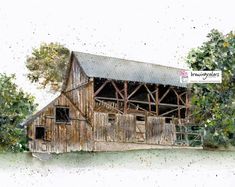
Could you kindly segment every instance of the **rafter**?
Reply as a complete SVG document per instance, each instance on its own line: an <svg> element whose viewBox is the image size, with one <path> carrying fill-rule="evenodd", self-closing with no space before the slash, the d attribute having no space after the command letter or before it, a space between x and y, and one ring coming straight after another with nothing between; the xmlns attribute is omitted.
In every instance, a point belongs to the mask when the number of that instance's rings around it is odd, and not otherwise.
<svg viewBox="0 0 235 187"><path fill-rule="evenodd" d="M110 82L110 80L106 80L94 94L95 97L106 85L106 84Z"/></svg>
<svg viewBox="0 0 235 187"><path fill-rule="evenodd" d="M178 110L178 108L174 109L159 115L159 116L163 116L170 113Z"/></svg>
<svg viewBox="0 0 235 187"><path fill-rule="evenodd" d="M169 92L171 88L172 87L168 88L168 89L160 99L159 102L160 103L165 97Z"/></svg>
<svg viewBox="0 0 235 187"><path fill-rule="evenodd" d="M178 95L180 95L181 96L187 93L188 92L184 92Z"/></svg>
<svg viewBox="0 0 235 187"><path fill-rule="evenodd" d="M124 96L123 95L114 82L115 81L111 81L111 82L114 87L116 91L116 93L117 91L119 95L124 99Z"/></svg>
<svg viewBox="0 0 235 187"><path fill-rule="evenodd" d="M91 127L92 126L91 123L91 122L87 117L78 106L74 104L74 103L66 94L62 93L61 95L63 95L67 100L75 109L79 111L79 112L82 116L88 123Z"/></svg>
<svg viewBox="0 0 235 187"><path fill-rule="evenodd" d="M81 89L87 86L90 82L87 81L83 83L78 85L78 86L69 90L64 92L65 93L66 93L70 92L74 90Z"/></svg>
<svg viewBox="0 0 235 187"><path fill-rule="evenodd" d="M129 94L128 99L130 99L140 88L143 84L139 84L131 94Z"/></svg>

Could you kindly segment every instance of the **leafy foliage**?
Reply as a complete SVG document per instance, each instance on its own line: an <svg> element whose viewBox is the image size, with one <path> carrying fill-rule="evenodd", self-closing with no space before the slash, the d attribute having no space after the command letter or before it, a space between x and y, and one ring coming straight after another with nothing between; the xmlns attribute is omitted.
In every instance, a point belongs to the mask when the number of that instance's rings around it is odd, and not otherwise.
<svg viewBox="0 0 235 187"><path fill-rule="evenodd" d="M201 46L196 49L193 49L189 54L187 59L187 63L191 66L192 70L222 70L222 84L193 84L192 87L193 96L192 97L193 113L195 122L200 124L205 125L207 134L205 137L205 144L213 147L212 143L216 146L229 144L229 139L232 139L235 131L235 110L232 104L235 99L235 35L232 31L229 34L225 35L216 30L212 30L208 35L209 40Z"/></svg>
<svg viewBox="0 0 235 187"><path fill-rule="evenodd" d="M69 55L69 50L63 46L58 43L49 43L51 44L42 43L38 49L34 48L31 56L27 57L26 66L28 68L29 72L27 76L31 82L34 82L39 84L41 88L45 88L47 86L49 87L51 91L59 91L62 85L62 80L66 71L66 65L68 61Z"/></svg>
<svg viewBox="0 0 235 187"><path fill-rule="evenodd" d="M18 151L23 149L25 145L25 136L24 129L20 125L25 118L35 110L36 106L34 103L34 97L28 94L17 88L17 84L13 83L15 76L14 75L8 76L5 74L0 74L0 131L0 149L10 151Z"/></svg>

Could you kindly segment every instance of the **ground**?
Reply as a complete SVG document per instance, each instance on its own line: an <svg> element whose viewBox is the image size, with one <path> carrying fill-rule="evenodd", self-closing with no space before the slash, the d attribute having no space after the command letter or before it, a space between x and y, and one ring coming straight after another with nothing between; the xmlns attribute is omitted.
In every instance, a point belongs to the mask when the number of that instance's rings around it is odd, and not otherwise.
<svg viewBox="0 0 235 187"><path fill-rule="evenodd" d="M235 182L235 152L229 151L212 151L198 150L176 149L164 149L162 150L146 150L119 152L81 153L72 153L52 155L50 159L40 160L36 158L32 157L30 153L6 154L0 154L0 171L1 187L10 186L59 186L119 186L149 186L222 186L234 186Z"/></svg>

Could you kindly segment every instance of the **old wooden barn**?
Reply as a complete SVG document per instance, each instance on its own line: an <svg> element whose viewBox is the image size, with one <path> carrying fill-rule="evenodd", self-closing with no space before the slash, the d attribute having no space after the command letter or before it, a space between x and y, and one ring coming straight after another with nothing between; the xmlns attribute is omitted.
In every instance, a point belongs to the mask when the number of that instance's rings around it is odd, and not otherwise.
<svg viewBox="0 0 235 187"><path fill-rule="evenodd" d="M78 52L72 52L60 96L30 118L24 123L27 127L27 133L29 140L29 149L33 152L55 152L59 153L75 151L104 151L153 148L162 145L176 145L179 135L182 139L182 134L177 134L176 130L177 126L184 126L188 120L189 106L188 92L185 84L180 83L179 75L180 69L158 65L102 56Z"/></svg>

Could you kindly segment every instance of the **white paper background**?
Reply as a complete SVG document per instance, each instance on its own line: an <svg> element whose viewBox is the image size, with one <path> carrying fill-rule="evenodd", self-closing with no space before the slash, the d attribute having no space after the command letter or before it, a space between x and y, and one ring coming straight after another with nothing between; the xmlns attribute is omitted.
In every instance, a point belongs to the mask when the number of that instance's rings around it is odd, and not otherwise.
<svg viewBox="0 0 235 187"><path fill-rule="evenodd" d="M71 50L124 58L172 66L185 67L184 58L189 50L200 45L206 38L207 33L214 28L226 33L234 29L234 22L235 18L234 9L234 0L215 1L211 0L163 0L165 1L151 0L142 1L134 0L119 0L115 1L109 0L101 0L97 1L85 0L83 1L77 0L0 0L0 53L1 57L0 66L0 72L16 73L17 77L17 83L29 92L37 96L37 100L41 107L52 99L44 92L38 90L28 82L25 76L26 72L25 64L26 56L30 54L33 47L38 47L41 42L59 42L65 45Z"/></svg>

